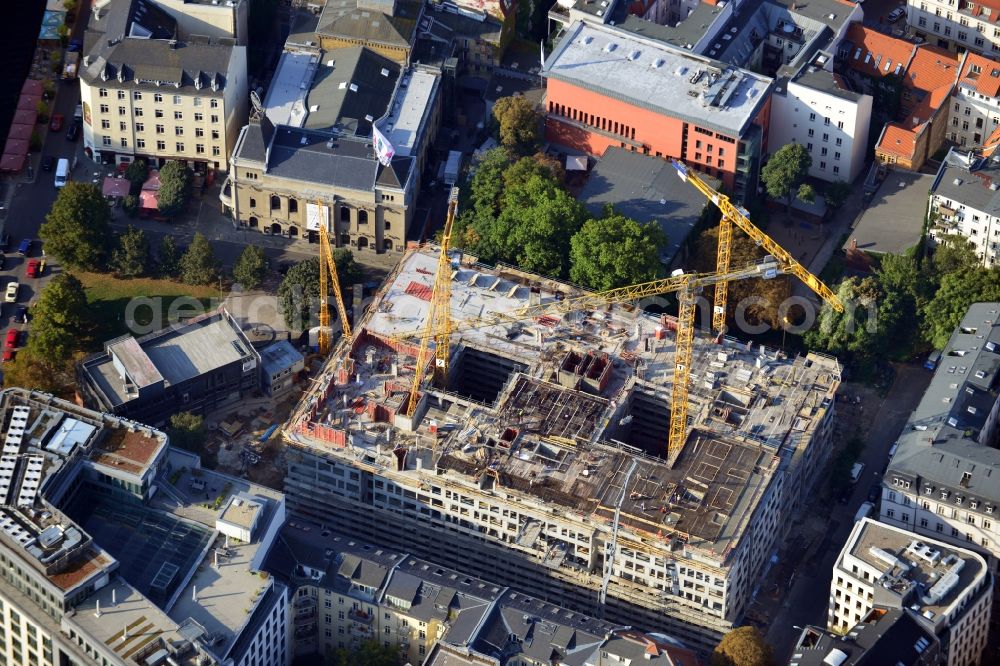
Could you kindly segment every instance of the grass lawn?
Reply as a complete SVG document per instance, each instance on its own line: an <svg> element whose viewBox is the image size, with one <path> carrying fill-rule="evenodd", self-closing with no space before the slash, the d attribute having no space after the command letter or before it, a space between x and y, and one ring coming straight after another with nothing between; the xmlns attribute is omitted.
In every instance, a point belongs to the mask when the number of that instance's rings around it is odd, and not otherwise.
<svg viewBox="0 0 1000 666"><path fill-rule="evenodd" d="M180 320L189 318L216 306L222 301L217 286L192 286L169 280L149 278L119 279L110 275L93 273L77 273L78 277L84 286L88 302L97 325L93 344L97 349L107 340L129 333L138 337L165 327Z"/></svg>

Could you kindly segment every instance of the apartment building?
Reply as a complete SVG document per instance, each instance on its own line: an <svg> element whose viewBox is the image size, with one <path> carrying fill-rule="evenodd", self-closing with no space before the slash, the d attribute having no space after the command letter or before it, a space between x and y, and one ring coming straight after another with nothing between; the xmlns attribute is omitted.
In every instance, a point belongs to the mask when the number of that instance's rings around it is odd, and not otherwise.
<svg viewBox="0 0 1000 666"><path fill-rule="evenodd" d="M893 664L897 666L940 666L946 663L937 636L920 621L916 612L908 608L892 609L876 607L865 616L844 635L828 631L823 628L809 625L803 628L787 666L829 666L834 663L844 666L861 666L881 664Z"/></svg>
<svg viewBox="0 0 1000 666"><path fill-rule="evenodd" d="M993 577L983 556L966 549L953 547L935 539L915 537L910 531L865 518L855 524L834 565L828 612L828 628L843 635L860 623L875 607L914 611L916 620L937 636L942 647L942 664L957 666L980 663L986 640L992 603Z"/></svg>
<svg viewBox="0 0 1000 666"><path fill-rule="evenodd" d="M166 424L170 416L180 410L202 414L239 401L260 388L261 357L244 334L237 321L226 311L221 308L138 338L127 335L106 342L102 351L85 358L77 367L77 390L81 401L98 410L156 425Z"/></svg>
<svg viewBox="0 0 1000 666"><path fill-rule="evenodd" d="M284 518L284 499L279 493L200 469L198 456L170 448L164 433L42 394L11 387L0 394L0 426L3 440L0 472L0 660L10 664L64 665L97 663L120 666L166 661L185 666L260 666L290 663L287 589L281 582L258 573ZM214 497L214 504L207 503L201 493Z"/></svg>
<svg viewBox="0 0 1000 666"><path fill-rule="evenodd" d="M86 154L107 163L125 163L142 156L154 167L170 160L182 160L196 167L228 170L229 157L247 114L247 94L246 47L237 44L233 38L192 36L181 40L179 25L173 16L148 0L114 0L92 12L79 77L84 119L83 132Z"/></svg>
<svg viewBox="0 0 1000 666"><path fill-rule="evenodd" d="M835 58L826 53L818 51L812 60L807 62L781 86L775 89L771 104L771 129L769 137L769 151L773 152L790 143L798 143L806 147L812 159L809 175L824 180L853 182L864 168L866 162L873 96L850 89L840 75L830 71Z"/></svg>
<svg viewBox="0 0 1000 666"><path fill-rule="evenodd" d="M354 46L364 46L402 65L408 64L417 33L417 28L425 12L423 2L411 0L357 0L353 2L327 2L321 11L315 33L320 49L331 50Z"/></svg>
<svg viewBox="0 0 1000 666"><path fill-rule="evenodd" d="M427 248L406 253L356 328L353 344L335 352L285 428L288 466L285 487L292 511L357 538L372 541L490 580L518 580L536 596L588 615L602 609L609 621L664 628L707 650L743 616L764 566L782 534L786 519L809 491L828 453L840 364L828 356L788 357L727 338L720 344L699 336L693 362L694 428L682 452L665 453L673 343L663 332L676 323L636 311L615 308L597 319L553 316L511 327L498 325L456 332L449 381L444 389L422 385L412 416L407 415L416 345L400 343L397 336L422 329L437 252ZM477 317L483 311L501 313L575 293L561 284L506 267L493 269L465 260L455 266L451 302L461 304L455 318ZM608 338L610 331L630 332L628 350ZM565 334L576 340L572 346L553 343Z"/></svg>
<svg viewBox="0 0 1000 666"><path fill-rule="evenodd" d="M989 569L995 574L1000 545L996 514L1000 501L1000 488L992 474L1000 465L1000 452L995 446L997 439L997 414L1000 409L997 393L1000 341L1000 304L994 302L971 304L942 353L940 362L926 392L905 426L896 451L883 478L880 520L894 526L988 555Z"/></svg>
<svg viewBox="0 0 1000 666"><path fill-rule="evenodd" d="M440 72L422 66L402 67L364 46L325 52L296 51L284 53L261 114L257 114L241 132L232 156L234 167L220 193L223 210L232 216L234 223L267 234L315 238L322 223L338 247L348 247L357 252L402 253L415 208L415 201L427 156L440 124L442 100ZM372 138L376 125L396 151L388 164L383 164L375 153Z"/></svg>
<svg viewBox="0 0 1000 666"><path fill-rule="evenodd" d="M1000 260L1000 211L996 207L1000 202L995 183L1000 184L1000 163L995 155L986 157L981 153L963 152L953 147L942 162L934 179L929 198L929 212L932 218L928 236L934 243L949 235L959 235L972 242L979 260L987 267L997 265Z"/></svg>
<svg viewBox="0 0 1000 666"><path fill-rule="evenodd" d="M739 200L755 196L761 158L766 151L772 79L712 59L675 49L655 39L643 37L616 27L578 22L569 27L545 63L542 73L546 80L546 134L548 141L599 157L612 145L663 158L677 158L717 179ZM661 95L664 89L676 91L670 96Z"/></svg>
<svg viewBox="0 0 1000 666"><path fill-rule="evenodd" d="M400 650L402 661L417 664L475 664L502 656L503 663L527 666L548 666L557 663L627 664L638 657L655 666L681 664L697 666L697 657L676 639L647 634L562 608L517 590L393 550L332 533L325 525L296 518L280 531L280 544L266 562L267 569L292 589L294 653L303 658L340 649L351 650L371 640Z"/></svg>
<svg viewBox="0 0 1000 666"><path fill-rule="evenodd" d="M960 78L950 101L950 118L948 130L948 139L962 147L974 150L983 147L990 135L1000 127L1000 65L996 61L974 53L968 53L963 60Z"/></svg>
<svg viewBox="0 0 1000 666"><path fill-rule="evenodd" d="M931 44L959 53L968 52L980 53L988 57L996 57L1000 50L1000 4L992 0L907 0L907 23L914 31L916 36Z"/></svg>
<svg viewBox="0 0 1000 666"><path fill-rule="evenodd" d="M235 39L237 44L247 46L247 23L250 0L145 0L153 3L175 20L177 24L179 39L186 40L193 36Z"/></svg>

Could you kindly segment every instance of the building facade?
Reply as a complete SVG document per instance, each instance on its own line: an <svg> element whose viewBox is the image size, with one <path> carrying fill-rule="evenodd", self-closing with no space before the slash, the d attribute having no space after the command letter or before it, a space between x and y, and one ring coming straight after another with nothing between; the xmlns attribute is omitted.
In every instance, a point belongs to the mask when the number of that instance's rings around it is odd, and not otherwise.
<svg viewBox="0 0 1000 666"><path fill-rule="evenodd" d="M95 12L88 27L94 37L86 43L79 78L83 111L83 138L87 154L106 163L123 163L142 157L155 167L169 160L182 160L196 167L228 170L228 162L240 127L246 122L247 104L246 47L238 45L230 38L191 38L185 42L178 39L178 24L167 12L156 12L144 3L145 12L132 12L129 0L112 0L111 4ZM131 0L142 4L148 0Z"/></svg>
<svg viewBox="0 0 1000 666"><path fill-rule="evenodd" d="M939 639L943 653L942 665L957 666L980 663L986 642L992 603L993 578L983 557L969 550L949 546L938 540L925 537L918 539L909 531L864 518L856 523L834 566L829 602L828 629L845 635L877 608L917 611L917 620Z"/></svg>
<svg viewBox="0 0 1000 666"><path fill-rule="evenodd" d="M952 148L942 163L934 180L929 197L929 213L931 220L928 236L932 242L937 243L949 236L958 235L971 242L980 261L987 267L995 266L1000 260L1000 209L996 208L1000 200L993 181L1000 182L1000 165L994 156L984 157L979 153L966 153Z"/></svg>
<svg viewBox="0 0 1000 666"><path fill-rule="evenodd" d="M968 53L963 60L960 78L950 101L950 118L948 130L948 139L962 147L974 150L983 148L991 134L1000 128L1000 66L996 61L974 53Z"/></svg>
<svg viewBox="0 0 1000 666"><path fill-rule="evenodd" d="M958 53L969 52L979 53L988 57L996 57L1000 49L1000 4L993 0L907 0L907 23L917 36L929 43Z"/></svg>
<svg viewBox="0 0 1000 666"><path fill-rule="evenodd" d="M997 389L1000 343L1000 303L972 304L941 354L941 359L928 388L900 436L897 449L884 476L880 515L881 522L988 555L989 570L995 573L1000 547L1000 528L995 516L1000 505L1000 489L991 473L1000 466L1000 452L994 447L997 436L997 416L1000 411Z"/></svg>
<svg viewBox="0 0 1000 666"><path fill-rule="evenodd" d="M675 158L718 179L739 200L755 196L761 159L768 143L772 80L709 58L673 49L654 39L644 38L614 27L579 22L570 27L545 63L542 73L546 80L546 136L549 141L599 157L612 145L666 159ZM677 90L675 95L661 97L662 89Z"/></svg>

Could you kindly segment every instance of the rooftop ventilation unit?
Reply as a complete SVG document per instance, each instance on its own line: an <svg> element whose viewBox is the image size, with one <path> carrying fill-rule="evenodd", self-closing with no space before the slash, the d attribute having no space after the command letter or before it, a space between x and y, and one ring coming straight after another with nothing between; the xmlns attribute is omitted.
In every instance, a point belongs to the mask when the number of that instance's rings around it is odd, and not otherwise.
<svg viewBox="0 0 1000 666"><path fill-rule="evenodd" d="M628 54L627 59L630 61L634 61L639 58L640 52L637 50L633 50Z"/></svg>
<svg viewBox="0 0 1000 666"><path fill-rule="evenodd" d="M617 44L613 42L609 42L604 48L604 51L610 53L616 50L617 46Z"/></svg>

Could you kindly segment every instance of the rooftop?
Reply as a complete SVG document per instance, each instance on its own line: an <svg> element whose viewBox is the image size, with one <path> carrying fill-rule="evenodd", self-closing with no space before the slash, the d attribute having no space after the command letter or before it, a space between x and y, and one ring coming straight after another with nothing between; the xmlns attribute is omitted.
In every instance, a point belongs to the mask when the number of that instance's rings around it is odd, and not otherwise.
<svg viewBox="0 0 1000 666"><path fill-rule="evenodd" d="M641 108L681 119L734 136L740 136L754 120L765 102L772 83L771 79L709 58L680 51L653 39L648 39L614 27L578 22L566 29L565 35L548 58L542 71L543 76L575 85ZM669 96L662 95L664 88L675 92Z"/></svg>
<svg viewBox="0 0 1000 666"><path fill-rule="evenodd" d="M191 39L187 42L134 38L127 38L103 50L98 54L92 53L84 58L80 76L94 86L111 80L114 87L158 89L168 92L182 91L189 94L194 91L204 96L221 96L225 88L233 50L237 48L230 40Z"/></svg>
<svg viewBox="0 0 1000 666"><path fill-rule="evenodd" d="M397 93L385 118L379 126L382 132L393 146L397 155L406 156L412 155L422 133L424 132L434 107L439 89L440 75L429 69L419 68L411 68L404 71L398 85Z"/></svg>
<svg viewBox="0 0 1000 666"><path fill-rule="evenodd" d="M845 636L829 633L818 627L807 626L803 629L788 666L829 666L834 663L844 666L874 666L884 664L894 664L898 666L923 666L929 663L936 663L939 647L935 634L924 626L915 612L909 609L887 609L875 608Z"/></svg>
<svg viewBox="0 0 1000 666"><path fill-rule="evenodd" d="M932 176L908 171L890 170L873 197L845 244L845 249L854 247L855 241L857 249L869 252L899 254L919 243L923 231L923 221L927 205L927 194L934 180Z"/></svg>
<svg viewBox="0 0 1000 666"><path fill-rule="evenodd" d="M606 205L612 205L616 212L643 223L652 222L659 224L667 237L668 246L664 251L663 262L668 266L683 246L698 220L706 204L703 196L678 178L675 169L664 160L635 153L619 147L610 147L597 162L578 198L595 215L601 214ZM709 185L716 185L711 178L705 177Z"/></svg>
<svg viewBox="0 0 1000 666"><path fill-rule="evenodd" d="M952 148L942 163L937 174L932 181L932 186L928 188L932 194L947 198L969 208L994 216L1000 216L1000 159L982 159ZM956 211L960 216L962 211Z"/></svg>
<svg viewBox="0 0 1000 666"><path fill-rule="evenodd" d="M292 443L418 476L435 470L487 488L497 487L603 521L613 515L633 460L638 466L628 483L621 523L652 538L690 539L717 557L723 557L742 535L742 517L753 509L778 467L779 442L792 450L807 445L839 382L839 364L825 356L787 358L776 351L728 339L720 345L705 337L697 337L692 374L694 432L671 466L664 460L673 351L673 338L662 334L669 321L628 307L547 316L517 323L459 329L451 339L463 352L453 360L449 391L418 405L415 431L387 424L404 407L412 377L411 349L404 345L397 354L382 343L387 337L422 329L437 258L432 247L405 255L358 326L354 349L336 352L285 431ZM511 312L538 298L544 304L578 291L573 287L506 267L492 268L466 261L456 264L451 285L453 321ZM518 536L518 543L528 547L539 539L541 525L529 520ZM382 444L391 428L393 441L406 446L407 455L400 459ZM554 548L549 555L552 566L562 566L565 554ZM432 422L454 428L433 436L427 431ZM313 434L320 423L330 431L320 439ZM328 442L350 442L352 454ZM335 379L358 375L354 383Z"/></svg>
<svg viewBox="0 0 1000 666"><path fill-rule="evenodd" d="M399 64L365 47L357 46L321 52L319 64L308 89L306 103L308 114L305 120L305 128L324 130L335 129L342 133L362 137L370 137L373 121L385 113L391 100L401 68Z"/></svg>
<svg viewBox="0 0 1000 666"><path fill-rule="evenodd" d="M941 353L940 362L922 399L911 415L898 441L899 446L884 477L887 485L897 478L913 482L919 492L934 495L955 505L992 513L1000 503L1000 473L993 477L993 472L1000 468L1000 450L989 445L994 432L984 429L997 400L997 380L1000 373L1000 302L972 303Z"/></svg>
<svg viewBox="0 0 1000 666"><path fill-rule="evenodd" d="M295 364L303 361L303 355L287 340L282 340L272 344L260 351L262 369L266 372L274 373L288 368Z"/></svg>
<svg viewBox="0 0 1000 666"><path fill-rule="evenodd" d="M628 3L619 3L615 24L627 31L637 35L667 43L677 48L690 50L702 40L710 26L723 14L723 6L700 1L683 20L673 25L663 25L640 17L631 13ZM577 3L578 9L581 3Z"/></svg>
<svg viewBox="0 0 1000 666"><path fill-rule="evenodd" d="M973 91L978 94L991 98L1000 97L1000 66L997 62L979 54L969 52L966 57L959 82L959 89L967 91Z"/></svg>
<svg viewBox="0 0 1000 666"><path fill-rule="evenodd" d="M971 590L980 587L989 577L984 559L970 550L951 547L939 541L917 538L915 534L865 517L855 525L842 550L835 566L849 573L860 563L879 572L875 581L875 604L892 607L907 607L920 613L922 618L934 625L964 602ZM860 574L851 573L856 579Z"/></svg>
<svg viewBox="0 0 1000 666"><path fill-rule="evenodd" d="M320 17L316 31L318 35L359 41L367 45L383 45L399 48L407 48L412 45L415 36L418 18L422 10L421 3L413 0L396 0L395 11L392 16L376 10L360 8L356 2L337 0L326 3Z"/></svg>
<svg viewBox="0 0 1000 666"><path fill-rule="evenodd" d="M908 66L917 48L913 43L865 26L861 23L853 23L848 29L842 49L849 52L845 61L849 68L867 76L880 77L892 74L900 77Z"/></svg>

